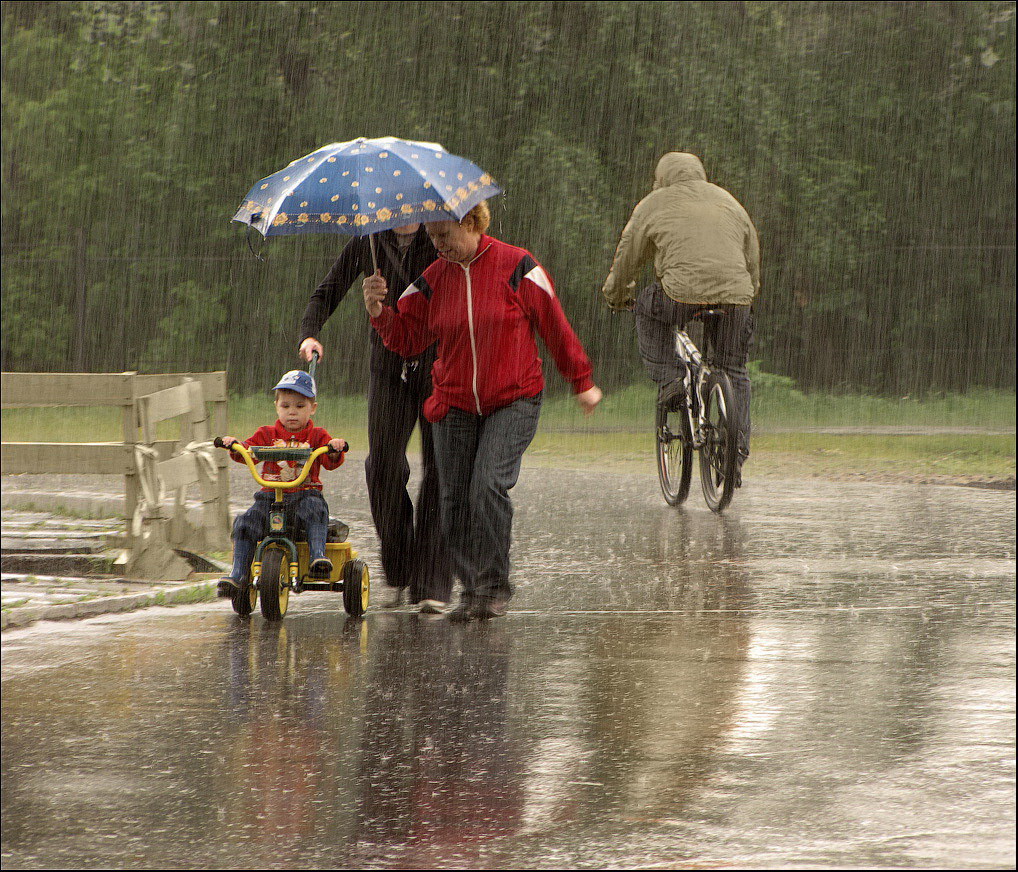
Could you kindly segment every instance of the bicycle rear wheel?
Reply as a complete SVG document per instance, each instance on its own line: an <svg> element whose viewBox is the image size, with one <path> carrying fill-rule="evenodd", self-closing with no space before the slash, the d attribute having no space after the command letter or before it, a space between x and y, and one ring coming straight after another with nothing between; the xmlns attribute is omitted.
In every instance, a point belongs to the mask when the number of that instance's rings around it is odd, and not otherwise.
<svg viewBox="0 0 1018 872"><path fill-rule="evenodd" d="M734 412L734 395L728 376L722 372L711 372L706 381L704 416L704 443L699 452L701 482L705 500L712 511L719 513L729 505L734 494L737 457L737 436L732 416Z"/></svg>
<svg viewBox="0 0 1018 872"><path fill-rule="evenodd" d="M685 410L668 411L659 404L656 408L656 444L657 466L661 489L667 504L672 506L679 505L687 498L690 486L692 467L692 451L688 420Z"/></svg>

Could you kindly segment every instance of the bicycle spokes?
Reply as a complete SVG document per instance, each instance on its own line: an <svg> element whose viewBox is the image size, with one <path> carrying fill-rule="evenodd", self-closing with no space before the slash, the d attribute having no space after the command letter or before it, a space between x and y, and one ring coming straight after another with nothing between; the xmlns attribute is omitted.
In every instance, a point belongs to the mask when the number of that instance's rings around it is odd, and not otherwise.
<svg viewBox="0 0 1018 872"><path fill-rule="evenodd" d="M726 375L711 372L708 380L703 423L703 444L700 450L701 478L705 499L711 509L716 512L722 511L731 500L734 490L734 478L736 462L736 439L728 412L732 407L732 390Z"/></svg>
<svg viewBox="0 0 1018 872"><path fill-rule="evenodd" d="M656 420L656 446L658 473L662 492L668 505L678 505L688 496L691 474L692 446L689 436L689 425L685 410L669 411L658 405Z"/></svg>

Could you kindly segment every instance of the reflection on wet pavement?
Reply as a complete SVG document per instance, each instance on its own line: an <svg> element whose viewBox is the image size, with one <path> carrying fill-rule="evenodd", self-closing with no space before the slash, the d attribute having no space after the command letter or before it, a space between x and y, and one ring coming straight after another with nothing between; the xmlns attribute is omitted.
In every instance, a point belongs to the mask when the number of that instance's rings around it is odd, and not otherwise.
<svg viewBox="0 0 1018 872"><path fill-rule="evenodd" d="M404 612L371 611L364 621L347 620L329 594L302 594L282 624L236 618L222 603L5 632L3 679L3 858L5 868L55 866L476 868L894 866L1001 867L1014 866L1014 494L948 488L785 485L741 492L729 517L715 517L695 501L679 512L663 506L651 477L542 471L524 476L516 492L515 597L507 619L465 627Z"/></svg>

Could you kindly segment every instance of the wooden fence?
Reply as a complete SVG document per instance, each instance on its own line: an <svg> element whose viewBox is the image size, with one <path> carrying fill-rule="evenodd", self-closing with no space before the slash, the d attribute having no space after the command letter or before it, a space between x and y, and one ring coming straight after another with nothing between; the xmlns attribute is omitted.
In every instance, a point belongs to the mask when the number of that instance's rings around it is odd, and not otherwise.
<svg viewBox="0 0 1018 872"><path fill-rule="evenodd" d="M227 432L227 388L225 372L144 375L131 373L2 373L0 404L4 409L54 407L111 407L120 410L122 442L2 442L2 472L79 473L123 475L125 484L126 572L135 577L183 578L191 568L175 551L228 548L229 533L229 494L226 453L212 450L210 436ZM191 524L185 506L188 488L193 485L200 487L202 510L199 524ZM173 439L157 439L157 425L165 421L179 422L179 434Z"/></svg>

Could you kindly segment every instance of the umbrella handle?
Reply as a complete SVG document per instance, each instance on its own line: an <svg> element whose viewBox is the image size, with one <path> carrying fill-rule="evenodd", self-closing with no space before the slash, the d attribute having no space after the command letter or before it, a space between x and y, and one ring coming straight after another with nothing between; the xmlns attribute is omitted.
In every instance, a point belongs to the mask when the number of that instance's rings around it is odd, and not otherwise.
<svg viewBox="0 0 1018 872"><path fill-rule="evenodd" d="M375 237L373 233L369 235L369 244L372 258L373 272L378 272L378 264Z"/></svg>
<svg viewBox="0 0 1018 872"><path fill-rule="evenodd" d="M316 351L312 351L312 358L309 364L308 370L309 374L314 381L315 377L317 366L319 359L319 353Z"/></svg>
<svg viewBox="0 0 1018 872"><path fill-rule="evenodd" d="M255 250L252 241L252 225L248 224L246 232L246 240L251 254L259 261L264 263L265 259L260 252ZM264 248L264 238L262 247Z"/></svg>

